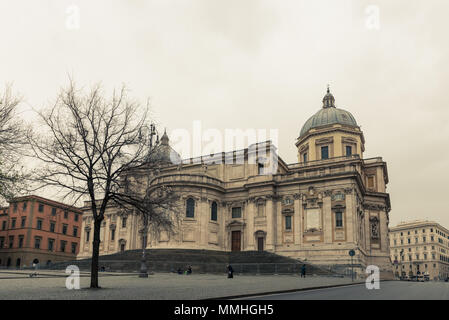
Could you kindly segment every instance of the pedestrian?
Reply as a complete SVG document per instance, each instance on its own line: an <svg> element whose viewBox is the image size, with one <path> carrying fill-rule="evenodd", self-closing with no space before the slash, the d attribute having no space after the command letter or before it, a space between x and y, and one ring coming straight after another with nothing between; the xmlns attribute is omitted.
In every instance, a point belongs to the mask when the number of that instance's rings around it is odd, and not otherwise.
<svg viewBox="0 0 449 320"><path fill-rule="evenodd" d="M227 267L228 278L233 278L233 269L231 265L229 263Z"/></svg>
<svg viewBox="0 0 449 320"><path fill-rule="evenodd" d="M182 271L180 267L179 269L178 267L177 272L179 275L182 275Z"/></svg>
<svg viewBox="0 0 449 320"><path fill-rule="evenodd" d="M306 266L304 263L301 268L301 278L305 278L306 276Z"/></svg>
<svg viewBox="0 0 449 320"><path fill-rule="evenodd" d="M187 274L189 274L187 275L192 274L192 269L190 265L189 266L187 270Z"/></svg>

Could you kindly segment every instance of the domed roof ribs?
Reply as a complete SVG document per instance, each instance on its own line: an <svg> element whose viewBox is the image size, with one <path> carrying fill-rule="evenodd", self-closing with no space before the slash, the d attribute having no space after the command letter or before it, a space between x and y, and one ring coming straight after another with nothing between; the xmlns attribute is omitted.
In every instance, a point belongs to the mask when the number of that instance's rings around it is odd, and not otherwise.
<svg viewBox="0 0 449 320"><path fill-rule="evenodd" d="M335 107L335 99L333 95L332 95L328 86L326 94L323 99L323 107L316 113L306 121L302 128L298 139L305 136L308 131L313 128L318 128L329 125L336 124L340 124L351 127L358 127L357 123L355 119L351 113L345 110Z"/></svg>

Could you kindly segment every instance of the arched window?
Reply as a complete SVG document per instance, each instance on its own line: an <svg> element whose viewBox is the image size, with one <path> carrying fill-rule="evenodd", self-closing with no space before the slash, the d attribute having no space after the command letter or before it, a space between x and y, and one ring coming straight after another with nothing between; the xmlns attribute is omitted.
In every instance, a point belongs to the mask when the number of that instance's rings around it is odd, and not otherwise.
<svg viewBox="0 0 449 320"><path fill-rule="evenodd" d="M194 216L194 211L195 203L194 199L190 198L189 198L186 203L186 217L193 218Z"/></svg>
<svg viewBox="0 0 449 320"><path fill-rule="evenodd" d="M217 204L214 200L214 202L212 202L211 209L211 220L213 221L217 221Z"/></svg>

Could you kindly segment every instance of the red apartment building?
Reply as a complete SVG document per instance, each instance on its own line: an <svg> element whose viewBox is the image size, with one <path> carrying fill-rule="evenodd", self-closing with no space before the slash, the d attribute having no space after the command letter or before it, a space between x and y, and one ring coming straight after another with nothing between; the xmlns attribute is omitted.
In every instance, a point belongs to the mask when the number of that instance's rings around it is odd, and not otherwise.
<svg viewBox="0 0 449 320"><path fill-rule="evenodd" d="M82 211L75 207L40 197L33 195L15 198L11 200L8 207L0 208L0 268L17 268L30 267L35 262L42 266L58 261L73 260L75 259L79 249L82 218Z"/></svg>

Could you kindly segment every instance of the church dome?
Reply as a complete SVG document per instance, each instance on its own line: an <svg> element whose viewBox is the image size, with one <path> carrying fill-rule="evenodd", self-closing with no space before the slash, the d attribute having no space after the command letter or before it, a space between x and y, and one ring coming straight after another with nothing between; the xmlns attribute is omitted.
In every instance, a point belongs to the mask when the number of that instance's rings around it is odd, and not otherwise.
<svg viewBox="0 0 449 320"><path fill-rule="evenodd" d="M336 124L340 124L353 127L358 127L357 123L355 119L351 113L345 110L341 109L335 107L335 100L328 87L326 94L323 99L323 108L316 113L306 121L302 128L300 132L300 137L304 136L310 129L328 125Z"/></svg>
<svg viewBox="0 0 449 320"><path fill-rule="evenodd" d="M160 144L155 147L147 156L146 161L151 162L163 164L178 164L181 162L181 158L179 154L169 145L169 140L168 136L165 131L162 137L161 136Z"/></svg>

